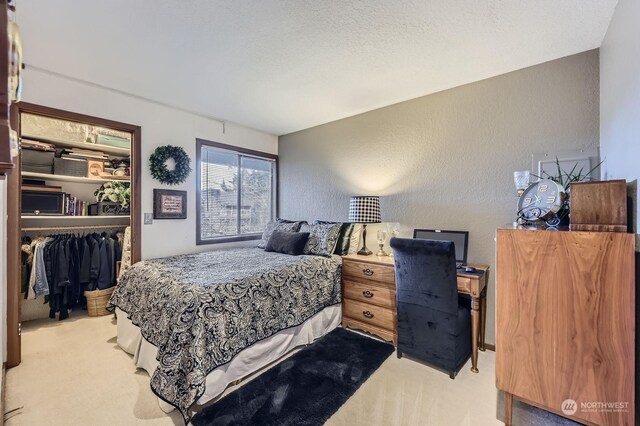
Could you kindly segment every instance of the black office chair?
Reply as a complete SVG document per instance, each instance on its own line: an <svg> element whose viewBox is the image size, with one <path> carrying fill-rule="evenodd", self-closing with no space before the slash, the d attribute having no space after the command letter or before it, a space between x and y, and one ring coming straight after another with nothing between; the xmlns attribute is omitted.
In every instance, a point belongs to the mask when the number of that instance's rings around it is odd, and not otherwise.
<svg viewBox="0 0 640 426"><path fill-rule="evenodd" d="M392 238L389 244L394 251L396 282L398 358L401 358L403 353L447 371L452 379L470 357L472 345L470 312L468 301L459 300L457 289L456 258L453 242L418 239Z"/></svg>

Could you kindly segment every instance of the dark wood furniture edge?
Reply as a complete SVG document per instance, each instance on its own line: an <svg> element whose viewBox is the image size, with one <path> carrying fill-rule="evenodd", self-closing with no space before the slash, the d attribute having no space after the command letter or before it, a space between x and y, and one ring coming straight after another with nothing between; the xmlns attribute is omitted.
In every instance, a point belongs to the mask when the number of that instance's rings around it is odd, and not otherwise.
<svg viewBox="0 0 640 426"><path fill-rule="evenodd" d="M21 177L20 162L16 161L13 172L9 174L7 184L7 287L6 291L7 297L7 321L6 325L7 341L7 352L6 367L11 368L20 364L21 360L20 317L21 304L19 279L21 271L20 234L21 221L20 214L21 209L20 202L20 189ZM11 125L13 129L18 130L19 126L18 108L15 103L11 108Z"/></svg>
<svg viewBox="0 0 640 426"><path fill-rule="evenodd" d="M4 46L0 55L0 81L4 82L1 87L0 92L0 178L9 174L15 168L11 157L10 140L9 134L10 130L10 105L8 81L9 57L8 17L7 0L0 0L0 7L2 11L0 14L0 45Z"/></svg>

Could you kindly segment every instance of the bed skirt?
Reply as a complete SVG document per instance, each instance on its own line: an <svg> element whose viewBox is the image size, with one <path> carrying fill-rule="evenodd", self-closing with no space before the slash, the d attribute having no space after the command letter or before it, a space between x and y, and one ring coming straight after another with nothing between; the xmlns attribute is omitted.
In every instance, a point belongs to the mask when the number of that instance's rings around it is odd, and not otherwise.
<svg viewBox="0 0 640 426"><path fill-rule="evenodd" d="M325 308L300 325L283 330L270 337L257 342L239 353L228 363L213 370L207 375L205 392L197 401L197 405L203 405L221 395L229 385L244 378L276 361L298 346L306 345L323 336L338 326L341 322L341 304L336 304ZM124 311L116 307L117 319L117 344L125 351L133 356L136 367L143 369L151 376L158 365L156 347L143 338L139 328L131 323ZM172 411L175 407L158 398L160 408L167 413Z"/></svg>

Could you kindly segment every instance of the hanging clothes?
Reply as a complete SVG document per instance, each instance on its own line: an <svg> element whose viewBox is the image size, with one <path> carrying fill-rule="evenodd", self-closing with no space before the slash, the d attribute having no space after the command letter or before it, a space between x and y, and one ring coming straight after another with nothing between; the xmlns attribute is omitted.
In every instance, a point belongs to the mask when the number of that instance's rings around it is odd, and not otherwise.
<svg viewBox="0 0 640 426"><path fill-rule="evenodd" d="M84 291L102 290L114 286L117 280L116 273L116 260L121 256L122 250L117 235L91 233L81 236L68 234L54 235L32 239L24 238L21 246L22 258L22 279L21 286L26 298L36 298L45 295L45 303L49 302L49 318L55 318L58 313L59 320L67 319L70 309L78 307L86 310L86 302Z"/></svg>

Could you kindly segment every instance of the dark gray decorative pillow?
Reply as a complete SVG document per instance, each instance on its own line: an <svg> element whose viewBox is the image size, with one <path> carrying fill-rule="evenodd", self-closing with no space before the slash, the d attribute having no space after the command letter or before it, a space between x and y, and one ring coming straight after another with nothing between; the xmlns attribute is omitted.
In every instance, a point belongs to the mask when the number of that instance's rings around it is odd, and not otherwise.
<svg viewBox="0 0 640 426"><path fill-rule="evenodd" d="M330 257L336 246L339 235L340 234L341 224L316 224L312 225L304 224L300 228L300 232L308 232L310 235L304 249L304 254L316 255Z"/></svg>
<svg viewBox="0 0 640 426"><path fill-rule="evenodd" d="M299 221L291 220L283 218L278 218L277 217L276 222L281 223L301 223L299 224L308 223L305 221Z"/></svg>
<svg viewBox="0 0 640 426"><path fill-rule="evenodd" d="M341 228L336 246L334 252L334 254L342 256L349 254L349 247L352 234L354 230L354 224L347 222L336 222L315 220L314 224L341 224Z"/></svg>
<svg viewBox="0 0 640 426"><path fill-rule="evenodd" d="M268 241L274 231L291 232L298 232L300 228L301 222L285 223L271 222L268 223L262 236L262 240L257 247L260 248L265 248Z"/></svg>
<svg viewBox="0 0 640 426"><path fill-rule="evenodd" d="M302 254L310 233L302 232L290 232L274 231L268 241L265 248L265 252L275 252L297 256Z"/></svg>

